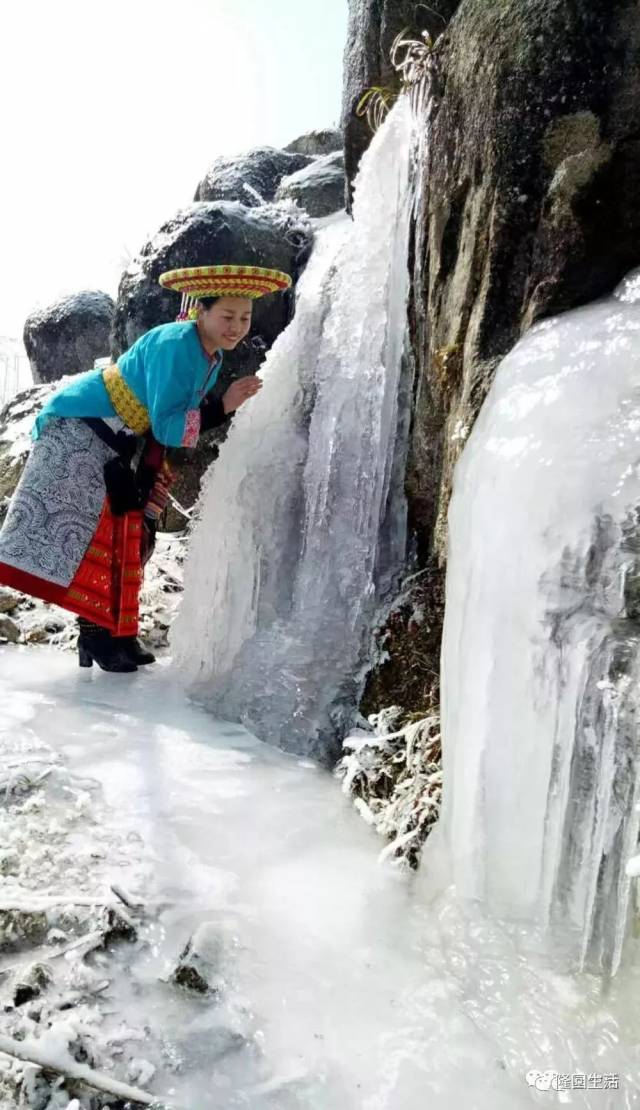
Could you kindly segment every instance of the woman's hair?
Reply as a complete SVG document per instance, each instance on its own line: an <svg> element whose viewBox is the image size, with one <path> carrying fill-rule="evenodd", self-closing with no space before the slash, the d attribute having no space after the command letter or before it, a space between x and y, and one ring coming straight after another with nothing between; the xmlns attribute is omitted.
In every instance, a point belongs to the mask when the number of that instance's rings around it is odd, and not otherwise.
<svg viewBox="0 0 640 1110"><path fill-rule="evenodd" d="M210 309L220 298L219 296L207 296L198 298L198 303L206 310Z"/></svg>

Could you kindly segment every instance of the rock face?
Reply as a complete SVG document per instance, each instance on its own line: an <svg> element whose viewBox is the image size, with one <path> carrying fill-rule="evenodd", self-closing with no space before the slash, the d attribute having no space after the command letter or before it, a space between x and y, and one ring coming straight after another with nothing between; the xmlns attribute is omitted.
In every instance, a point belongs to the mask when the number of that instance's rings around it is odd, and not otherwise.
<svg viewBox="0 0 640 1110"><path fill-rule="evenodd" d="M30 363L34 382L39 383L55 381L67 375L80 373L92 368L95 359L107 355L109 351L109 340L115 308L112 298L105 293L97 291L83 291L60 300L45 309L33 312L27 319L24 329L23 339Z"/></svg>
<svg viewBox="0 0 640 1110"><path fill-rule="evenodd" d="M300 153L289 153L270 147L261 147L231 158L220 157L215 160L198 186L194 197L194 201L211 201L215 200L238 201L249 208L273 200L278 185L283 177L296 172L312 161L308 154Z"/></svg>
<svg viewBox="0 0 640 1110"><path fill-rule="evenodd" d="M304 210L312 217L324 217L342 209L345 203L344 174L344 156L341 150L317 159L296 173L284 178L278 187L276 199L280 200L291 199L297 201Z"/></svg>
<svg viewBox="0 0 640 1110"><path fill-rule="evenodd" d="M561 0L500 0L463 0L438 49L442 96L436 106L428 155L423 168L424 206L417 247L415 345L419 373L409 485L414 520L425 553L434 550L442 562L446 549L446 512L455 462L491 383L498 362L534 320L584 303L605 293L640 259L640 145L634 113L640 89L640 9L628 0L578 0L569 7Z"/></svg>
<svg viewBox="0 0 640 1110"><path fill-rule="evenodd" d="M357 117L355 110L364 92L369 88L384 87L395 93L400 87L400 79L390 62L389 53L396 35L407 28L412 37L418 38L421 31L426 30L434 36L439 35L458 5L458 0L430 0L428 5L417 4L411 0L349 0L349 18L347 43L345 48L342 123L344 137L345 169L349 187L354 180L360 160L371 139L371 133L366 119Z"/></svg>
<svg viewBox="0 0 640 1110"><path fill-rule="evenodd" d="M570 6L559 0L463 0L458 4L429 3L450 21L437 47L439 77L431 112L430 140L422 165L422 196L416 229L414 282L410 318L416 366L416 398L407 484L411 515L432 599L442 605L448 510L454 467L491 384L498 363L533 320L577 306L610 291L625 272L640 262L640 141L634 120L640 87L640 11L630 0L578 0ZM361 86L384 83L381 45L403 20L402 4L352 0L349 44L345 59L345 129L348 173L352 176L360 149L360 131L348 113ZM394 627L395 654L414 653L435 676L428 690L423 681L399 692L392 665L386 664L370 677L367 706L369 712L400 699L407 709L423 710L437 694L441 611L430 601L423 629Z"/></svg>
<svg viewBox="0 0 640 1110"><path fill-rule="evenodd" d="M317 131L312 131L299 137L284 148L286 152L315 156L323 156L334 152L343 150L343 137L340 129L324 129Z"/></svg>

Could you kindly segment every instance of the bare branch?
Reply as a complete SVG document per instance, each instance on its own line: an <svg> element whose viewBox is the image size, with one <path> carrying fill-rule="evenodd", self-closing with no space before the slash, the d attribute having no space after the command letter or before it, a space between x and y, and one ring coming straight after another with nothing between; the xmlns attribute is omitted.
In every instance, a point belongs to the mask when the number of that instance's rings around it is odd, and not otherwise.
<svg viewBox="0 0 640 1110"><path fill-rule="evenodd" d="M12 1058L27 1062L95 1089L141 1106L150 1106L158 1102L158 1097L147 1092L116 1080L93 1069L69 1059L62 1063L55 1054L49 1053L32 1040L18 1041L0 1034L0 1052Z"/></svg>

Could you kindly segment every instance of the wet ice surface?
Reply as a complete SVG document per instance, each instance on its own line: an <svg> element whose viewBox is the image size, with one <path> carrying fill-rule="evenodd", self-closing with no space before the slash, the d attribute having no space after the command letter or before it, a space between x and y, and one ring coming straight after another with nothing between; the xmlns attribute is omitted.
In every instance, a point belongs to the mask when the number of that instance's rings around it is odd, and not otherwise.
<svg viewBox="0 0 640 1110"><path fill-rule="evenodd" d="M42 737L76 773L100 783L114 823L133 846L139 876L152 875L138 895L161 906L146 949L122 950L123 973L110 995L114 1022L154 1036L135 1050L159 1068L152 1089L190 1110L276 1107L280 1110L443 1110L457 1104L468 1110L511 1110L532 1105L570 1105L602 1108L640 1107L638 1042L640 985L637 969L628 969L604 998L596 978L570 976L534 956L524 958L517 935L476 919L463 923L449 893L431 904L425 878L400 875L375 863L380 843L359 819L328 774L259 742L238 726L220 723L186 701L169 668L161 666L130 676L78 673L69 658L48 649L0 649L0 731ZM219 1005L183 994L163 980L195 926L207 920L220 931L225 993ZM619 1089L536 1091L524 1078L531 1069L619 1075ZM152 1056L150 1044L164 1042L160 1057Z"/></svg>

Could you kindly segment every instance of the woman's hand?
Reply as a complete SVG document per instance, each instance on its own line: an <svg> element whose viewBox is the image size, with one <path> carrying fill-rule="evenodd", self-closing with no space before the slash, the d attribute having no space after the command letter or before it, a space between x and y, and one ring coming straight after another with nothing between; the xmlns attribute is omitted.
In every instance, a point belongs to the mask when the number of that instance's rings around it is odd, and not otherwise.
<svg viewBox="0 0 640 1110"><path fill-rule="evenodd" d="M222 397L222 401L225 415L235 411L251 397L255 395L262 387L263 383L261 379L254 375L244 377L233 382Z"/></svg>

